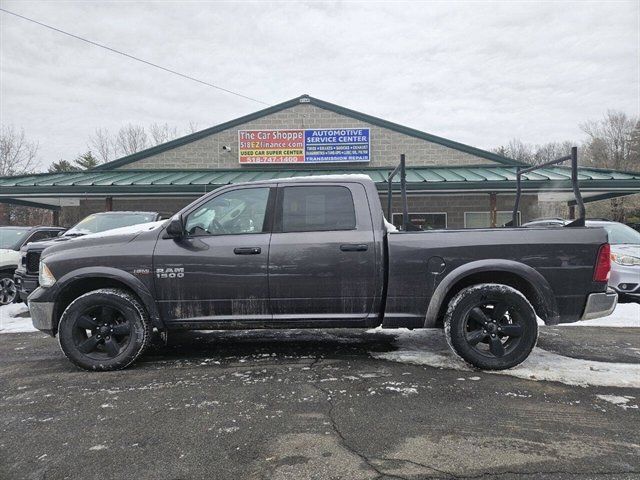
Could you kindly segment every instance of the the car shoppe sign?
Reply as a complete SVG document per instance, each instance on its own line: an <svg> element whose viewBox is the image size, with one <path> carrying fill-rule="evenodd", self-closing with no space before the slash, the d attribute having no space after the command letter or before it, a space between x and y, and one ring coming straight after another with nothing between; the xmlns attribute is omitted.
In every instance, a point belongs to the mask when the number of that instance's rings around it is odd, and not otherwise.
<svg viewBox="0 0 640 480"><path fill-rule="evenodd" d="M343 129L299 129L277 130L240 130L238 134L239 160L241 164L268 164L366 162L370 161L370 129L345 128Z"/></svg>

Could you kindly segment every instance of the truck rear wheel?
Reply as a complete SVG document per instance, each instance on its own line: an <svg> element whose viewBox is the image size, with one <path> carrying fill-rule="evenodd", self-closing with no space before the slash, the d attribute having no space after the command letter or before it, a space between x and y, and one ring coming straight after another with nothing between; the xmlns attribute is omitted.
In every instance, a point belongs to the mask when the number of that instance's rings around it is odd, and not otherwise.
<svg viewBox="0 0 640 480"><path fill-rule="evenodd" d="M151 340L152 332L151 324L147 312L135 296L123 290L108 288L89 292L77 298L65 309L59 324L58 335L61 348L66 357L73 363L83 369L95 371L108 371L126 368L138 358L148 346Z"/></svg>
<svg viewBox="0 0 640 480"><path fill-rule="evenodd" d="M477 368L489 370L502 370L516 366L526 359L536 344L538 331L535 311L527 299L517 290L509 286L498 284L480 284L465 288L452 299L448 307L444 321L446 337L451 349L464 360Z"/></svg>

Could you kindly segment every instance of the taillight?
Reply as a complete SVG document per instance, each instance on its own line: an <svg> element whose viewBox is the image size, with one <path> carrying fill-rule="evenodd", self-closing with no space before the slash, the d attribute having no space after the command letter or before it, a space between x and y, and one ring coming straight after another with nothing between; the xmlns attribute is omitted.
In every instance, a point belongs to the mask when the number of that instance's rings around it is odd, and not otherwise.
<svg viewBox="0 0 640 480"><path fill-rule="evenodd" d="M610 245L607 243L600 246L598 253L595 267L593 277L593 282L608 282L610 274L611 266L611 258Z"/></svg>

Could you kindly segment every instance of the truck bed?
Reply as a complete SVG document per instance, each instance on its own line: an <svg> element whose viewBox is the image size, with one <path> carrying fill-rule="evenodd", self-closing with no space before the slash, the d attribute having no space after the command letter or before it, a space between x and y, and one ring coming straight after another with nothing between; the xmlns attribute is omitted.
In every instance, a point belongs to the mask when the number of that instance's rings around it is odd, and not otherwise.
<svg viewBox="0 0 640 480"><path fill-rule="evenodd" d="M594 265L600 246L607 242L607 233L601 228L505 228L501 229L446 230L417 232L389 232L386 237L389 260L384 326L409 325L415 327L436 326L441 319L446 300L441 298L449 287L472 277L486 283L528 282L523 287L538 316L550 324L576 321L581 317L587 296L591 293L606 291L606 283L592 281ZM543 287L535 287L538 280Z"/></svg>

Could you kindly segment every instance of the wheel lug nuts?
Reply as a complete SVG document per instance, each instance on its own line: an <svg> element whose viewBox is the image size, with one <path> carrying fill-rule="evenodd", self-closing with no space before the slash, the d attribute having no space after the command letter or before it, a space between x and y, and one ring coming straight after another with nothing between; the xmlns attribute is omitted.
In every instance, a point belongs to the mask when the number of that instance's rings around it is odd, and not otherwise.
<svg viewBox="0 0 640 480"><path fill-rule="evenodd" d="M491 337L495 337L496 335L495 334L491 334Z"/></svg>

